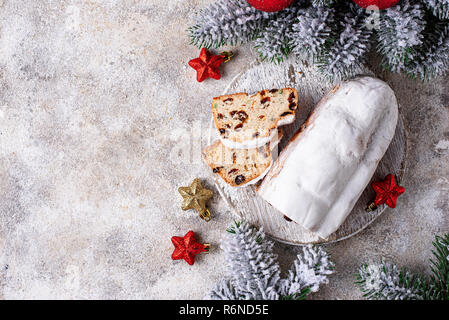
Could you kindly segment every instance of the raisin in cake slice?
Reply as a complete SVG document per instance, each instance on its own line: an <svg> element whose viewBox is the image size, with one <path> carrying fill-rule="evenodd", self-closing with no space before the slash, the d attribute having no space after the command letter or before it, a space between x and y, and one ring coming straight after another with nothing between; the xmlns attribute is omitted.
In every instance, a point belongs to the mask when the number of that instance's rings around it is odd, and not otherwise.
<svg viewBox="0 0 449 320"><path fill-rule="evenodd" d="M232 149L227 147L219 140L215 141L214 143L203 150L203 157L205 161L216 175L221 177L226 183L233 187L241 187L257 183L267 174L273 163L277 155L277 151L272 149L274 149L282 137L282 132L280 131L272 141L258 148L240 149Z"/></svg>
<svg viewBox="0 0 449 320"><path fill-rule="evenodd" d="M298 106L298 94L296 90L292 88L263 90L253 95L249 95L246 93L239 93L221 96L213 98L212 109L214 121L221 140L224 145L230 148L256 148L264 145L273 139L277 132L277 127L294 122L295 117L295 113Z"/></svg>

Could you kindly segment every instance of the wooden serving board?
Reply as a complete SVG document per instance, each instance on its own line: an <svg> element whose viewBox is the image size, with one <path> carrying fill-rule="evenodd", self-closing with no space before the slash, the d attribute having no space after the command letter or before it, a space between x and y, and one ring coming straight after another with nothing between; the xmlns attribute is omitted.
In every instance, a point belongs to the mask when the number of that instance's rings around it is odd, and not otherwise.
<svg viewBox="0 0 449 320"><path fill-rule="evenodd" d="M377 218L386 209L385 205L378 207L374 212L368 212L364 209L374 198L374 193L369 184L359 199L354 208L340 228L327 239L321 238L292 221L287 221L279 211L274 208L257 195L254 186L235 188L230 187L219 178L214 176L215 184L221 195L239 218L244 219L258 227L262 227L265 233L273 239L286 243L296 245L301 245L313 243L329 243L339 241L351 237L365 228ZM284 131L284 137L279 146L280 152L289 139L307 118L312 109L327 92L331 90L334 84L320 74L315 67L309 66L304 62L291 59L277 65L267 62L255 61L232 80L223 93L224 94L243 92L253 93L264 89L291 87L298 89L300 107L297 112L296 120L293 124L282 127ZM375 173L372 180L381 180L389 173L394 173L401 182L405 169L406 135L401 117L399 117L395 135L391 144ZM210 136L209 143L219 138L211 120ZM373 75L370 70L360 70L360 74Z"/></svg>

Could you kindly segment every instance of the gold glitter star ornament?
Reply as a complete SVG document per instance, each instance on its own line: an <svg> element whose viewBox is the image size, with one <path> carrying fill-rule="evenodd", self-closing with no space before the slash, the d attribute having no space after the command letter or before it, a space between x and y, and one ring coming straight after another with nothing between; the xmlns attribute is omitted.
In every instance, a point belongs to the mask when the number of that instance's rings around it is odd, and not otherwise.
<svg viewBox="0 0 449 320"><path fill-rule="evenodd" d="M199 215L203 220L207 221L211 221L211 216L210 212L206 207L206 203L213 195L213 191L205 188L201 185L201 181L197 178L193 180L190 186L186 187L179 187L178 191L183 198L182 207L181 205L182 210L194 209L198 211Z"/></svg>

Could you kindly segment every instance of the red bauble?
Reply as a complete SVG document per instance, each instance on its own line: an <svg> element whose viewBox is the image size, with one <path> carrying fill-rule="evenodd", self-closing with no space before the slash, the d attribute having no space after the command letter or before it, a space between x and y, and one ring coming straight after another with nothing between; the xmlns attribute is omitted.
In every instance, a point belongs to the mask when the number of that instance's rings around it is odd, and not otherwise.
<svg viewBox="0 0 449 320"><path fill-rule="evenodd" d="M386 9L391 7L399 2L399 0L353 0L356 4L363 8L367 8L369 6L376 6L381 10Z"/></svg>
<svg viewBox="0 0 449 320"><path fill-rule="evenodd" d="M175 247L175 249L172 254L172 259L175 260L184 259L189 265L193 265L195 260L195 256L203 252L207 252L209 247L207 244L201 244L196 242L194 232L190 231L183 237L174 236L170 239Z"/></svg>
<svg viewBox="0 0 449 320"><path fill-rule="evenodd" d="M255 8L262 11L269 12L274 12L282 10L286 8L292 4L294 0L247 0L248 3Z"/></svg>
<svg viewBox="0 0 449 320"><path fill-rule="evenodd" d="M197 71L197 81L200 82L208 78L212 78L218 80L222 77L219 70L219 66L225 61L226 57L223 55L214 55L212 54L204 48L202 48L199 58L196 58L189 61L189 65Z"/></svg>
<svg viewBox="0 0 449 320"><path fill-rule="evenodd" d="M396 184L394 176L390 173L383 181L377 182L373 182L371 185L376 193L376 197L374 201L374 205L378 206L385 203L391 208L395 208L396 206L397 199L401 194L405 192L405 188Z"/></svg>

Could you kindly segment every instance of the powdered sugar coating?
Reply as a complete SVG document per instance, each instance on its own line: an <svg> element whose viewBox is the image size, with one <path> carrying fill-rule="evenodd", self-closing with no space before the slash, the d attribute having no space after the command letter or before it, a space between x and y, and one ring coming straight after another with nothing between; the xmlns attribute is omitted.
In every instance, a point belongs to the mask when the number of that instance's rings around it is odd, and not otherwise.
<svg viewBox="0 0 449 320"><path fill-rule="evenodd" d="M390 143L394 135L398 117L398 107L395 95L391 88L381 80L370 77L361 77L342 84L334 89L322 100L308 120L305 128L300 134L295 136L281 154L259 189L259 194L272 205L290 218L321 237L326 238L338 229L352 209L371 178Z"/></svg>

